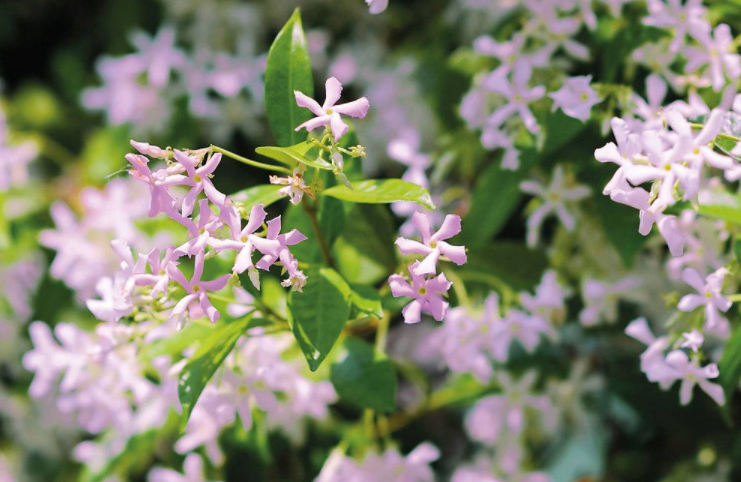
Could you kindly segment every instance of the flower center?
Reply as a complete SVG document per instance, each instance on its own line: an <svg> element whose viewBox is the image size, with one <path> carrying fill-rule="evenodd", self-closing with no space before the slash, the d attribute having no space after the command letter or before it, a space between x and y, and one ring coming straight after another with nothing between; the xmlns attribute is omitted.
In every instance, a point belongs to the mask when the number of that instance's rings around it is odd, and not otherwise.
<svg viewBox="0 0 741 482"><path fill-rule="evenodd" d="M423 296L426 295L427 291L426 287L421 287L418 289L418 293Z"/></svg>
<svg viewBox="0 0 741 482"><path fill-rule="evenodd" d="M194 292L198 293L201 289L199 285L194 285L192 288Z"/></svg>
<svg viewBox="0 0 741 482"><path fill-rule="evenodd" d="M200 175L196 174L193 178L195 182L199 183L200 182L202 181L202 177Z"/></svg>
<svg viewBox="0 0 741 482"><path fill-rule="evenodd" d="M580 99L581 97L582 102L587 102L589 99L589 94L585 92L586 93L581 94Z"/></svg>
<svg viewBox="0 0 741 482"><path fill-rule="evenodd" d="M711 299L713 297L713 293L709 291L705 291L707 292L705 294L706 298Z"/></svg>
<svg viewBox="0 0 741 482"><path fill-rule="evenodd" d="M248 392L249 391L247 386L245 385L240 385L237 389L237 393L241 395L246 395Z"/></svg>

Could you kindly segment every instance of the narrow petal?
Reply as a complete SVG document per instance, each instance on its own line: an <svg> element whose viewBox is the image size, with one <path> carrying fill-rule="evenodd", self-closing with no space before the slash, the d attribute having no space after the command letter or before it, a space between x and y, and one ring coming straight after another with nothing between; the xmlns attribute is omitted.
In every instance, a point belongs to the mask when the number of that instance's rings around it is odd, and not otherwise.
<svg viewBox="0 0 741 482"><path fill-rule="evenodd" d="M299 91L294 91L295 98L298 106L300 107L307 108L313 113L317 116L322 116L326 115L326 114L317 101L307 96Z"/></svg>
<svg viewBox="0 0 741 482"><path fill-rule="evenodd" d="M324 111L335 106L336 102L340 99L342 91L342 85L336 77L331 77L325 81L325 101L322 107Z"/></svg>
<svg viewBox="0 0 741 482"><path fill-rule="evenodd" d="M366 116L370 106L369 100L365 97L361 97L361 98L354 101L339 105L334 107L333 110L338 113L356 118L363 118Z"/></svg>

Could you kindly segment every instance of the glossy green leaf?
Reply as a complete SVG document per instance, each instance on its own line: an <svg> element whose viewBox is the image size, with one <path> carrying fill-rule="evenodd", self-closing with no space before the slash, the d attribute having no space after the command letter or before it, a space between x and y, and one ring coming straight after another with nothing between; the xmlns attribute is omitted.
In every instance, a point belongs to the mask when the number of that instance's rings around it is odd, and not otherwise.
<svg viewBox="0 0 741 482"><path fill-rule="evenodd" d="M383 180L367 180L354 183L352 190L342 184L322 191L323 195L334 197L348 202L372 204L382 204L400 201L412 201L430 209L435 208L428 190L416 184L399 179L387 179Z"/></svg>
<svg viewBox="0 0 741 482"><path fill-rule="evenodd" d="M643 248L648 238L647 236L642 236L638 231L639 217L637 211L631 207L613 202L609 197L600 194L595 197L594 201L599 220L605 233L606 238L619 254L626 267L631 267L637 255Z"/></svg>
<svg viewBox="0 0 741 482"><path fill-rule="evenodd" d="M232 321L220 320L210 335L203 339L198 348L180 373L178 388L179 397L182 407L182 427L184 428L200 395L208 382L230 352L239 338L245 331L251 327L252 318L248 316L238 320Z"/></svg>
<svg viewBox="0 0 741 482"><path fill-rule="evenodd" d="M741 379L741 327L737 326L733 332L724 350L720 361L718 367L720 373L717 381L723 388L726 399L726 404L721 409L723 414L727 421L730 421L730 407L733 394L737 388Z"/></svg>
<svg viewBox="0 0 741 482"><path fill-rule="evenodd" d="M312 68L298 7L277 36L268 53L265 75L265 107L270 127L279 145L290 146L306 139L306 131L295 132L295 128L313 116L308 109L298 107L295 100L294 90L300 91L309 97L313 97L313 87Z"/></svg>
<svg viewBox="0 0 741 482"><path fill-rule="evenodd" d="M155 358L166 355L172 357L181 355L184 350L196 344L207 337L214 332L216 325L204 320L196 320L188 324L172 336L155 341L149 344L145 344L142 350L139 354L139 358L145 362L149 362Z"/></svg>
<svg viewBox="0 0 741 482"><path fill-rule="evenodd" d="M396 390L397 380L394 366L387 356L368 343L358 338L348 337L344 342L343 346L345 350L339 357L337 362L331 366L331 380L337 392L341 399L360 408L367 408L384 412L390 412L396 410Z"/></svg>
<svg viewBox="0 0 741 482"><path fill-rule="evenodd" d="M345 281L337 272L330 268L307 270L308 281L301 292L292 292L288 297L289 318L295 338L304 354L311 370L315 371L323 361L334 345L346 323L350 313L351 289Z"/></svg>
<svg viewBox="0 0 741 482"><path fill-rule="evenodd" d="M318 158L318 150L314 144L307 141L287 147L282 147L266 146L257 148L256 153L283 163L293 167L298 163L302 163L310 167L326 170L332 170L332 164L322 159Z"/></svg>
<svg viewBox="0 0 741 482"><path fill-rule="evenodd" d="M357 285L351 285L352 293L351 297L352 309L351 318L371 317L380 318L383 316L383 309L380 296L378 292L374 287L366 285Z"/></svg>
<svg viewBox="0 0 741 482"><path fill-rule="evenodd" d="M503 170L498 162L490 165L479 177L474 188L470 208L468 213L463 221L461 234L464 244L469 247L483 246L502 229L522 200L522 196L519 185L528 170L522 165L518 171Z"/></svg>
<svg viewBox="0 0 741 482"><path fill-rule="evenodd" d="M347 217L351 222L346 223L345 228L334 245L333 253L338 263L340 273L351 283L366 284L373 284L386 277L397 267L397 253L393 244L397 233L393 227L393 220L387 206L366 204L355 204Z"/></svg>
<svg viewBox="0 0 741 482"><path fill-rule="evenodd" d="M262 204L266 206L274 203L284 197L277 191L284 186L276 185L267 184L263 185L258 185L237 192L230 196L233 201L244 204L249 213L251 207L258 204Z"/></svg>
<svg viewBox="0 0 741 482"><path fill-rule="evenodd" d="M472 273L471 279L487 283L487 277L494 277L516 290L529 290L539 283L542 275L548 265L547 257L542 250L530 249L519 243L507 241L494 243L482 248L471 249L468 254L468 262L461 270L461 276L465 276L465 273Z"/></svg>

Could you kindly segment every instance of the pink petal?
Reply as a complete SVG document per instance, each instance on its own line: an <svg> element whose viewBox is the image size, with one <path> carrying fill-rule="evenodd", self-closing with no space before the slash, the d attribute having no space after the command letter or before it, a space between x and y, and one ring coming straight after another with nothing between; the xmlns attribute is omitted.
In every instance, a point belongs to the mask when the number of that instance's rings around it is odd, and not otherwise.
<svg viewBox="0 0 741 482"><path fill-rule="evenodd" d="M341 97L342 89L342 84L334 77L330 77L325 83L325 101L322 107L325 111L330 108L332 108Z"/></svg>
<svg viewBox="0 0 741 482"><path fill-rule="evenodd" d="M362 97L354 101L339 105L338 105L333 108L333 111L341 114L350 116L356 118L364 118L367 114L370 107L369 101L366 97Z"/></svg>
<svg viewBox="0 0 741 482"><path fill-rule="evenodd" d="M330 124L333 136L336 142L340 140L349 130L349 127L344 122L338 112L334 112L330 117Z"/></svg>
<svg viewBox="0 0 741 482"><path fill-rule="evenodd" d="M451 238L461 232L461 220L460 216L448 214L445 218L441 226L437 232L431 237L431 241L439 241Z"/></svg>
<svg viewBox="0 0 741 482"><path fill-rule="evenodd" d="M301 107L307 108L313 113L317 116L322 116L326 115L326 114L317 101L307 96L299 91L294 91L295 98L298 106Z"/></svg>

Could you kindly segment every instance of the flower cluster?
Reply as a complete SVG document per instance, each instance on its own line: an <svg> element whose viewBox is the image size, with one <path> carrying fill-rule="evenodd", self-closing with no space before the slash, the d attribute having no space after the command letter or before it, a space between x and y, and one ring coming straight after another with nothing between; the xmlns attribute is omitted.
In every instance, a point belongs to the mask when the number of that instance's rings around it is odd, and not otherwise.
<svg viewBox="0 0 741 482"><path fill-rule="evenodd" d="M449 305L443 298L453 284L448 281L444 273L437 274L437 264L442 257L460 266L467 262L465 247L452 245L444 241L458 235L461 230L461 218L456 215L448 215L437 232L433 233L429 217L416 211L412 216L412 222L421 235L422 242L399 237L395 243L403 255L422 255L426 257L421 261L416 261L408 267L411 280L411 285L402 275L394 274L388 279L393 296L415 298L402 311L406 323L416 323L420 321L422 313L429 313L436 321L443 321Z"/></svg>
<svg viewBox="0 0 741 482"><path fill-rule="evenodd" d="M536 287L534 295L524 292L520 294L521 308L509 308L502 317L499 296L495 293L489 295L484 302L482 309L475 310L468 306L460 306L449 310L444 319L444 323L430 338L430 343L439 350L443 360L452 372L471 373L483 383L488 383L494 374L492 360L502 364L508 361L512 342L517 341L527 352L532 353L540 343L543 336L555 341L557 334L555 327L562 323L566 311L565 300L569 292L559 284L555 272L550 271L544 274L540 284Z"/></svg>

